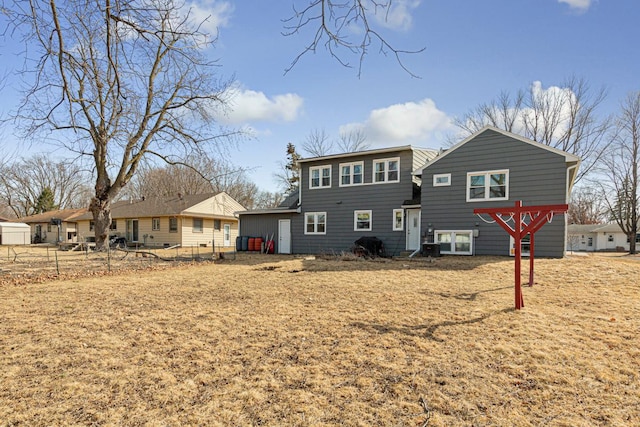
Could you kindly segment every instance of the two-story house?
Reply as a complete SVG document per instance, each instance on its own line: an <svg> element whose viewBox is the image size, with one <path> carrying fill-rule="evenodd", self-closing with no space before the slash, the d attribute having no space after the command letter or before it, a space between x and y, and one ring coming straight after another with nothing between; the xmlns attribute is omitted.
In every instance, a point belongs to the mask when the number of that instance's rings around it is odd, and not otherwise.
<svg viewBox="0 0 640 427"><path fill-rule="evenodd" d="M472 212L476 208L510 207L518 200L525 206L567 204L580 162L579 158L571 154L496 128L487 126L441 154L415 172L422 178L421 202L422 228L425 240L440 244L440 253L467 255L510 255L513 243L508 234L487 216L479 217ZM556 215L535 234L535 252L537 256L560 257L564 256L567 227L565 215ZM527 253L527 239L523 243L523 253Z"/></svg>
<svg viewBox="0 0 640 427"><path fill-rule="evenodd" d="M510 255L513 245L508 234L488 217L478 217L472 212L477 208L513 206L518 199L525 205L567 204L580 161L577 156L493 127L487 126L449 149L438 152L406 146L304 159L299 161L301 176L299 192L274 209L240 212L240 235L274 239L277 253L316 253L348 251L357 239L364 236L374 236L382 240L388 255L397 255L403 251L419 249L424 242L437 243L441 253L461 255ZM565 215L557 215L536 234L536 255L558 257L564 256L567 228ZM526 255L527 243L524 238L523 248Z"/></svg>
<svg viewBox="0 0 640 427"><path fill-rule="evenodd" d="M240 212L240 235L274 239L277 253L337 253L350 250L360 237L376 237L382 241L387 255L396 255L405 250L415 250L421 246L419 197L420 179L411 172L435 157L436 151L404 146L303 159L299 161L300 179L297 197L290 197L280 207L273 209Z"/></svg>

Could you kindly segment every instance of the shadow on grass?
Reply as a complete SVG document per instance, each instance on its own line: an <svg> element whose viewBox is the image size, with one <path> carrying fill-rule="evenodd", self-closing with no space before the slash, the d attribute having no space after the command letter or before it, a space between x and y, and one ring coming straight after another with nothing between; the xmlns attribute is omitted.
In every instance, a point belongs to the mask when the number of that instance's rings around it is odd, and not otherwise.
<svg viewBox="0 0 640 427"><path fill-rule="evenodd" d="M374 324L369 324L362 322L355 322L350 325L371 332L376 332L380 334L397 333L410 336L426 338L438 342L445 342L445 340L436 336L435 333L442 328L479 323L491 317L504 313L513 312L515 308L507 308L489 313L475 318L457 321L447 321L426 325L418 325L414 326L410 325L394 326Z"/></svg>
<svg viewBox="0 0 640 427"><path fill-rule="evenodd" d="M475 301L480 294L499 291L514 288L514 284L502 287L482 290L474 292L469 292L454 294L443 292L434 292L424 291L423 293L431 295L435 295L439 296L443 298L451 298L461 300L471 301Z"/></svg>

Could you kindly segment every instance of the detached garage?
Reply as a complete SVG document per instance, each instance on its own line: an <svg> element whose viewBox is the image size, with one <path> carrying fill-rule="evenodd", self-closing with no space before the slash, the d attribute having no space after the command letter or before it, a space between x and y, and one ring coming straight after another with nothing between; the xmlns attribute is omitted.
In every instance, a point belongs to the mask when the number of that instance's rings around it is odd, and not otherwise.
<svg viewBox="0 0 640 427"><path fill-rule="evenodd" d="M27 245L31 243L30 234L30 226L24 223L0 222L0 245Z"/></svg>

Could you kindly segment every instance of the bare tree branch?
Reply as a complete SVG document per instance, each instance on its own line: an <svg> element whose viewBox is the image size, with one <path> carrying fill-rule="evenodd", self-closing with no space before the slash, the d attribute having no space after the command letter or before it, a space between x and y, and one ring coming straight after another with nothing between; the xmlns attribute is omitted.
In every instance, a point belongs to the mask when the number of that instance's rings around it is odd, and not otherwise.
<svg viewBox="0 0 640 427"><path fill-rule="evenodd" d="M297 9L294 4L292 16L284 20L285 36L297 35L303 31L309 30L313 31L311 40L293 60L285 70L285 74L292 70L305 55L316 52L319 46L323 46L336 61L346 67L354 67L346 57L354 55L357 59L357 76L361 76L363 62L372 45L377 44L380 53L385 55L389 53L393 56L400 67L412 77L419 78L416 74L410 71L403 61L403 55L420 53L426 49L408 50L400 49L392 46L382 34L371 25L369 17L378 14L384 14L386 20L393 9L393 0L308 0L304 7Z"/></svg>

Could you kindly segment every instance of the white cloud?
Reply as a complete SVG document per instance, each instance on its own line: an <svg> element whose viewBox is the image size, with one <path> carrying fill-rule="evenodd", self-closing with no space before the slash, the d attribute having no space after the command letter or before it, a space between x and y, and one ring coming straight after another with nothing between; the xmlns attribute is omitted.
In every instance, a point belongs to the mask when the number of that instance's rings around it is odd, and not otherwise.
<svg viewBox="0 0 640 427"><path fill-rule="evenodd" d="M262 92L236 87L229 99L228 106L229 109L224 116L218 116L217 119L224 123L235 125L254 122L290 122L297 119L302 110L303 104L303 98L296 94L291 93L276 95L270 98Z"/></svg>
<svg viewBox="0 0 640 427"><path fill-rule="evenodd" d="M396 30L408 30L412 25L413 20L412 13L420 4L422 0L396 0L390 3L390 9L382 8L378 8L374 16L378 23L385 27ZM373 9L374 5L370 5L370 8Z"/></svg>
<svg viewBox="0 0 640 427"><path fill-rule="evenodd" d="M593 0L558 0L559 3L563 3L568 4L570 8L580 12L586 12L589 8L593 2Z"/></svg>
<svg viewBox="0 0 640 427"><path fill-rule="evenodd" d="M422 145L431 143L440 147L442 136L453 129L452 119L444 112L438 109L434 101L428 98L418 102L410 102L402 104L396 104L385 108L373 110L366 121L362 123L351 123L340 127L340 133L356 130L361 130L366 136L366 142L373 146L387 146L407 144L416 145Z"/></svg>
<svg viewBox="0 0 640 427"><path fill-rule="evenodd" d="M191 19L196 25L201 25L200 29L205 32L215 37L219 28L228 26L234 9L233 5L230 1L208 0L198 0L189 4Z"/></svg>

